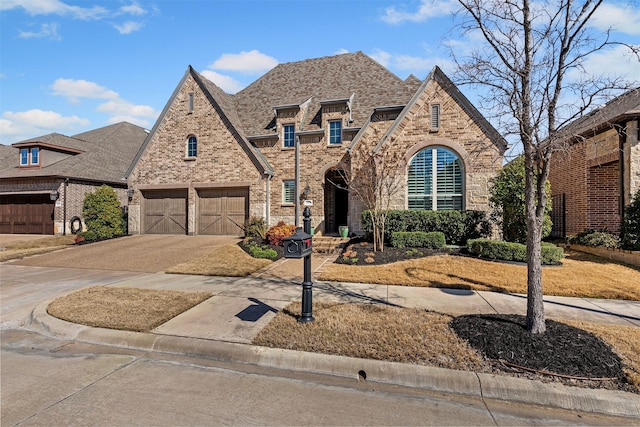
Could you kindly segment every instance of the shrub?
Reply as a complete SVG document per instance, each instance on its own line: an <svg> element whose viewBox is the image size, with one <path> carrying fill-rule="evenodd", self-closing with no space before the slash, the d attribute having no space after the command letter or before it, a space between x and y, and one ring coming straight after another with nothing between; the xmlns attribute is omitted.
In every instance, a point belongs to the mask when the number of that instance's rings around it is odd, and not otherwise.
<svg viewBox="0 0 640 427"><path fill-rule="evenodd" d="M417 247L433 249L441 249L446 245L444 233L440 232L393 232L391 239L391 246L399 248L417 248Z"/></svg>
<svg viewBox="0 0 640 427"><path fill-rule="evenodd" d="M492 209L491 218L502 231L504 240L512 242L526 243L527 229L525 210L526 205L525 198L525 170L524 157L520 156L502 169L495 178L490 181L490 193L489 204ZM545 191L547 195L547 203L545 207L544 220L542 227L542 238L548 236L553 228L550 216L551 206L550 200L551 190L549 180L545 185Z"/></svg>
<svg viewBox="0 0 640 427"><path fill-rule="evenodd" d="M292 235L295 233L296 229L295 225L287 224L283 221L279 221L276 225L269 228L266 233L266 237L269 244L276 246L283 246L283 239Z"/></svg>
<svg viewBox="0 0 640 427"><path fill-rule="evenodd" d="M98 237L95 232L91 230L88 230L77 234L76 241L77 243L79 239L79 237L83 239L79 241L85 241L90 242L98 240Z"/></svg>
<svg viewBox="0 0 640 427"><path fill-rule="evenodd" d="M468 239L490 236L491 226L484 212L480 211L442 211L420 210L390 210L388 214L385 227L385 241L390 242L393 232L413 232L417 231L428 232L443 232L446 241L450 244L464 245ZM366 210L362 215L362 228L366 235L371 235L372 229L370 216Z"/></svg>
<svg viewBox="0 0 640 427"><path fill-rule="evenodd" d="M586 229L585 231L569 238L569 243L573 244L596 247L600 247L615 248L619 247L619 238L616 236L603 230Z"/></svg>
<svg viewBox="0 0 640 427"><path fill-rule="evenodd" d="M500 241L487 239L475 239L467 241L467 248L470 253L482 258L497 259L506 261L527 262L526 253L526 245L520 243ZM564 257L564 253L563 249L550 243L542 242L541 251L542 264L547 265L557 264Z"/></svg>
<svg viewBox="0 0 640 427"><path fill-rule="evenodd" d="M260 246L254 243L247 246L250 255L254 258L259 258L275 260L278 256L277 252L273 249L264 246Z"/></svg>
<svg viewBox="0 0 640 427"><path fill-rule="evenodd" d="M107 185L103 185L94 192L86 194L84 199L83 208L84 221L88 231L95 233L96 239L89 239L85 233L85 240L107 239L119 236L124 235L125 231L125 222L123 218L123 212L115 190Z"/></svg>
<svg viewBox="0 0 640 427"><path fill-rule="evenodd" d="M244 234L245 232L245 237L254 238L258 238L262 240L265 240L268 227L265 219L260 217L252 217L247 219L243 228Z"/></svg>
<svg viewBox="0 0 640 427"><path fill-rule="evenodd" d="M621 247L630 250L636 250L640 251L640 190L638 190L629 205L625 209L625 214L621 229Z"/></svg>

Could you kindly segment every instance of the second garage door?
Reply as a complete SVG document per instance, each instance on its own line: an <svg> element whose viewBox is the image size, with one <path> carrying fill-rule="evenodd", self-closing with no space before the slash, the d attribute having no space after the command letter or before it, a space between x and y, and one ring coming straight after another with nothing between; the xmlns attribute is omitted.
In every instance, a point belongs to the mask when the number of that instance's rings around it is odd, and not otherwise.
<svg viewBox="0 0 640 427"><path fill-rule="evenodd" d="M18 195L0 195L0 233L5 234L35 234L54 235L54 210L55 202L50 199L50 194L38 194Z"/></svg>
<svg viewBox="0 0 640 427"><path fill-rule="evenodd" d="M242 227L247 217L249 200L247 188L224 188L220 189L204 189L198 191L198 234L203 235L230 235L239 236L243 235Z"/></svg>
<svg viewBox="0 0 640 427"><path fill-rule="evenodd" d="M187 234L187 190L163 190L161 191L146 191L143 193L144 199L144 234Z"/></svg>

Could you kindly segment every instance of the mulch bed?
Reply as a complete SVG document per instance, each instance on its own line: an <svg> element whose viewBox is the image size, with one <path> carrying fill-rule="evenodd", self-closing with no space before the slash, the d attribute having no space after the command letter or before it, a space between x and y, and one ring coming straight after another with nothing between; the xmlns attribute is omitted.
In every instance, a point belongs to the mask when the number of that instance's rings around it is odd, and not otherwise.
<svg viewBox="0 0 640 427"><path fill-rule="evenodd" d="M385 245L383 251L373 251L373 244L360 238L350 240L334 263L340 264L353 265L381 265L401 261L435 255L450 254L455 254L461 251L457 248L445 248L441 250L437 250L421 248L397 248Z"/></svg>
<svg viewBox="0 0 640 427"><path fill-rule="evenodd" d="M275 261L283 257L284 253L284 248L281 246L276 246L265 243L262 239L256 238L246 238L238 242L238 246L242 249L248 254L251 255L251 253L248 248L251 243L256 244L264 249L267 248L275 250L278 256L273 260Z"/></svg>

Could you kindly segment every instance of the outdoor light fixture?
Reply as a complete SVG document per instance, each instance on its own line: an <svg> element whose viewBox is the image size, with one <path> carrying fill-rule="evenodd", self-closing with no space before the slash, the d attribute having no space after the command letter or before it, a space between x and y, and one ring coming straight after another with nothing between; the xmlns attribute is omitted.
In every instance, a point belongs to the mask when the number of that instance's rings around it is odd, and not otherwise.
<svg viewBox="0 0 640 427"><path fill-rule="evenodd" d="M127 196L129 201L131 201L133 198L134 193L134 189L131 188L127 190Z"/></svg>
<svg viewBox="0 0 640 427"><path fill-rule="evenodd" d="M58 200L59 196L59 195L58 191L52 191L50 194L50 200L52 201L54 201Z"/></svg>

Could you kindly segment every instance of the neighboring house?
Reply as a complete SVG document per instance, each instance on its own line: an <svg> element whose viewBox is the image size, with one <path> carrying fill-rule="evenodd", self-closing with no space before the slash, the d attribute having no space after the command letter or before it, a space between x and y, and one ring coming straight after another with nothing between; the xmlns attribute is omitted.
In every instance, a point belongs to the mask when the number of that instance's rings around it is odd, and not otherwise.
<svg viewBox="0 0 640 427"><path fill-rule="evenodd" d="M190 66L174 91L127 175L129 184L134 193L129 205L129 233L219 234L242 235L241 226L248 217L263 217L270 225L282 221L295 223L296 204L303 199L312 200L312 226L325 233L335 233L339 226L348 225L355 232L359 231L362 206L348 190L338 166L359 143L377 150L396 150L407 163L398 173L406 183L394 207L402 209L488 209L488 181L501 167L506 143L437 66L423 82L413 76L402 80L361 52L279 64L236 95L227 94ZM299 149L300 176L298 193L295 186L296 145Z"/></svg>
<svg viewBox="0 0 640 427"><path fill-rule="evenodd" d="M71 224L71 219L77 217L82 220L82 208L85 194L104 184L111 186L116 190L123 207L127 205L127 184L124 175L148 134L144 129L129 123L122 122L69 137L58 133L54 133L16 143L11 146L1 146L0 157L0 233L13 234L68 234L82 225L76 220Z"/></svg>
<svg viewBox="0 0 640 427"><path fill-rule="evenodd" d="M624 207L630 203L632 195L640 189L640 88L627 92L570 124L562 130L562 134L567 136L561 140L561 149L553 153L549 178L552 194L552 214L553 226L552 237L562 237L578 234L586 229L605 229L611 232L618 232L624 212Z"/></svg>

